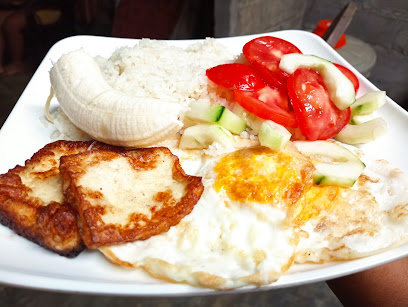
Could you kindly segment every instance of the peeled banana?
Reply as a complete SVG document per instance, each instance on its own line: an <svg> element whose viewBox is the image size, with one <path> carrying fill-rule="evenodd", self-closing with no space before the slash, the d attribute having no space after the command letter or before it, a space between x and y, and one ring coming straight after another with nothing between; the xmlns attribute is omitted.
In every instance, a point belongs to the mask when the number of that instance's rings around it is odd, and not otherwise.
<svg viewBox="0 0 408 307"><path fill-rule="evenodd" d="M50 79L52 88L60 106L72 123L95 139L109 144L130 147L145 147L163 140L169 136L174 134L182 128L183 124L179 117L185 111L184 107L176 102L171 102L149 97L137 97L125 94L112 88L104 79L99 66L93 58L81 49L63 55L53 66L50 71Z"/></svg>

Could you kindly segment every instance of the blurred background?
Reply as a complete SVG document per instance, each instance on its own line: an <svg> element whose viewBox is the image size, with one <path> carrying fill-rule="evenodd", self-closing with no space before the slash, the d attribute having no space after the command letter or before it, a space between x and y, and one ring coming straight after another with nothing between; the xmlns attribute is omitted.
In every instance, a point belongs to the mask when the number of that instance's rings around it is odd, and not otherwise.
<svg viewBox="0 0 408 307"><path fill-rule="evenodd" d="M333 19L349 1L313 0L153 0L146 1L134 0L54 0L14 1L0 0L0 55L3 64L0 68L0 123L1 127L43 58L51 46L62 38L74 35L95 35L134 38L181 39L233 36L260 33L290 29L312 31L320 20ZM392 0L354 0L357 10L346 33L346 45L336 50L380 89L404 108L408 109L408 1ZM143 306L176 306L180 305L199 306L282 306L286 305L305 306L342 306L324 282L304 286L272 291L235 295L226 295L209 297L173 298L121 298L71 294L62 294L0 286L0 306L120 306L124 305Z"/></svg>

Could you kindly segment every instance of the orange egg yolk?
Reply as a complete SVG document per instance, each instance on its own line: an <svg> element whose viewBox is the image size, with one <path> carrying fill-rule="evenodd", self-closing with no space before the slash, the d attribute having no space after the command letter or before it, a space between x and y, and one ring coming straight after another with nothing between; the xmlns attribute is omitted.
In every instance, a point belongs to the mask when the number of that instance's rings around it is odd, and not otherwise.
<svg viewBox="0 0 408 307"><path fill-rule="evenodd" d="M217 177L214 187L218 193L223 188L230 199L242 202L248 201L253 202L275 204L282 204L282 200L297 201L303 191L303 184L294 167L292 167L294 162L292 157L280 151L276 152L270 150L266 148L252 148L237 151L227 155L220 159L214 169Z"/></svg>
<svg viewBox="0 0 408 307"><path fill-rule="evenodd" d="M320 213L322 211L328 212L335 206L338 201L341 201L342 197L341 194L342 188L334 186L312 186L304 195L301 199L293 209L291 219L293 224L300 226L304 224L309 220L317 217Z"/></svg>

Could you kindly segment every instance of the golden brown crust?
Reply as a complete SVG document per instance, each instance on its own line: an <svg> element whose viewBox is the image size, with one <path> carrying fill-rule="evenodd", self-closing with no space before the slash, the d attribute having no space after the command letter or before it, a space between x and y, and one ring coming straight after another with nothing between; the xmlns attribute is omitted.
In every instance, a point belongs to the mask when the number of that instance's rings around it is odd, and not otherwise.
<svg viewBox="0 0 408 307"><path fill-rule="evenodd" d="M391 219L395 221L399 221L408 216L408 204L404 204L406 205L399 205L390 210L388 214Z"/></svg>
<svg viewBox="0 0 408 307"><path fill-rule="evenodd" d="M0 176L0 222L22 236L42 246L63 256L74 257L80 253L84 248L77 226L77 214L64 200L62 196L60 184L59 165L60 156L85 151L92 146L96 148L106 148L102 143L84 142L56 141L47 145L41 149L25 162L25 166L17 166ZM38 189L42 184L50 186L43 191Z"/></svg>
<svg viewBox="0 0 408 307"><path fill-rule="evenodd" d="M100 249L103 253L106 258L107 259L113 264L133 269L138 268L138 266L126 261L124 261L117 257L109 248L110 247L101 247Z"/></svg>
<svg viewBox="0 0 408 307"><path fill-rule="evenodd" d="M79 224L81 235L86 246L93 249L103 246L147 239L152 236L169 230L171 226L176 225L185 215L189 214L201 196L203 189L201 178L192 176L186 175L180 165L177 157L172 154L168 148L121 149L116 147L109 150L92 151L74 155L62 157L60 168L63 180L63 192L67 199L79 213ZM132 168L132 174L123 175L136 178L140 173L154 170L170 159L172 166L164 171L171 174L172 182L168 182L170 187L139 181L135 181L135 190L129 197L136 208L143 196L150 197L148 205L150 216L128 208L122 209L120 203L116 203L106 196L102 186L90 188L80 183L84 176L89 174L91 168L102 168L101 176L106 177L100 181L112 180L113 185L115 180L111 169L110 162L123 161ZM180 184L184 186L183 197L177 197L171 187ZM106 221L106 217L123 214L127 210L122 223L114 221ZM136 191L136 185L143 187L143 191ZM114 194L126 194L121 189ZM131 180L120 175L120 180Z"/></svg>

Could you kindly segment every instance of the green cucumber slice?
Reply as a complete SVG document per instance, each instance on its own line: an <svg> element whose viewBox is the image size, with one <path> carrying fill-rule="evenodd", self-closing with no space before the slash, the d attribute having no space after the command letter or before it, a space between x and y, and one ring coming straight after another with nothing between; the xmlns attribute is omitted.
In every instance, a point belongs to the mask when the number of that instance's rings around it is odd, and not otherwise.
<svg viewBox="0 0 408 307"><path fill-rule="evenodd" d="M359 161L362 163L356 155L346 148L334 142L321 140L323 141L294 141L294 143L300 152L312 158L317 160L323 157L329 158L331 161L338 162L355 161Z"/></svg>
<svg viewBox="0 0 408 307"><path fill-rule="evenodd" d="M315 170L313 178L316 185L329 185L345 187L351 187L354 185L364 168L358 162L352 161L347 162L343 162L339 164L319 163L315 163Z"/></svg>
<svg viewBox="0 0 408 307"><path fill-rule="evenodd" d="M350 108L352 116L357 115L365 115L370 114L385 104L386 100L386 92L384 91L375 91L366 94L356 99L355 103L352 104Z"/></svg>
<svg viewBox="0 0 408 307"><path fill-rule="evenodd" d="M225 108L224 109L221 115L221 116L217 122L221 126L235 134L241 134L247 127L247 125L245 121L237 115L232 112L229 109Z"/></svg>
<svg viewBox="0 0 408 307"><path fill-rule="evenodd" d="M224 106L218 105L212 105L205 101L192 101L189 105L189 111L184 115L188 118L194 121L203 122L217 122L220 118L225 108Z"/></svg>
<svg viewBox="0 0 408 307"><path fill-rule="evenodd" d="M329 93L330 98L337 107L342 111L354 103L355 99L355 90L352 83L334 64L329 61L313 55L306 55L293 53L283 55L279 64L279 68L292 75L298 68L311 68L317 70L322 76Z"/></svg>
<svg viewBox="0 0 408 307"><path fill-rule="evenodd" d="M371 114L365 115L356 115L352 116L351 121L350 119L350 124L353 125L357 125L368 121L374 119L374 117L372 113Z"/></svg>
<svg viewBox="0 0 408 307"><path fill-rule="evenodd" d="M386 133L387 129L387 124L385 120L381 118L377 118L355 125L348 124L333 138L343 143L350 144L364 144L375 140Z"/></svg>
<svg viewBox="0 0 408 307"><path fill-rule="evenodd" d="M313 160L320 160L313 163L316 169L313 175L313 180L316 185L332 185L346 187L352 187L366 166L354 153L342 146L334 142L324 141L294 141L293 143L297 146L298 150Z"/></svg>
<svg viewBox="0 0 408 307"><path fill-rule="evenodd" d="M265 120L260 118L246 110L241 106L237 103L235 103L232 109L232 112L245 121L248 127L249 126L255 133L259 133L262 124Z"/></svg>
<svg viewBox="0 0 408 307"><path fill-rule="evenodd" d="M196 122L213 123L217 123L233 133L238 134L242 133L246 128L247 126L245 121L225 107L220 105L212 105L208 102L204 101L192 101L189 105L189 111L185 114L186 118Z"/></svg>
<svg viewBox="0 0 408 307"><path fill-rule="evenodd" d="M268 120L263 122L259 131L258 137L261 145L269 148L275 151L278 151L285 146L291 137L291 133L283 126L276 123Z"/></svg>
<svg viewBox="0 0 408 307"><path fill-rule="evenodd" d="M216 142L224 146L232 146L235 141L233 135L229 131L217 124L199 124L186 128L183 133L180 140L179 148L186 149L203 149L208 148L212 143Z"/></svg>

